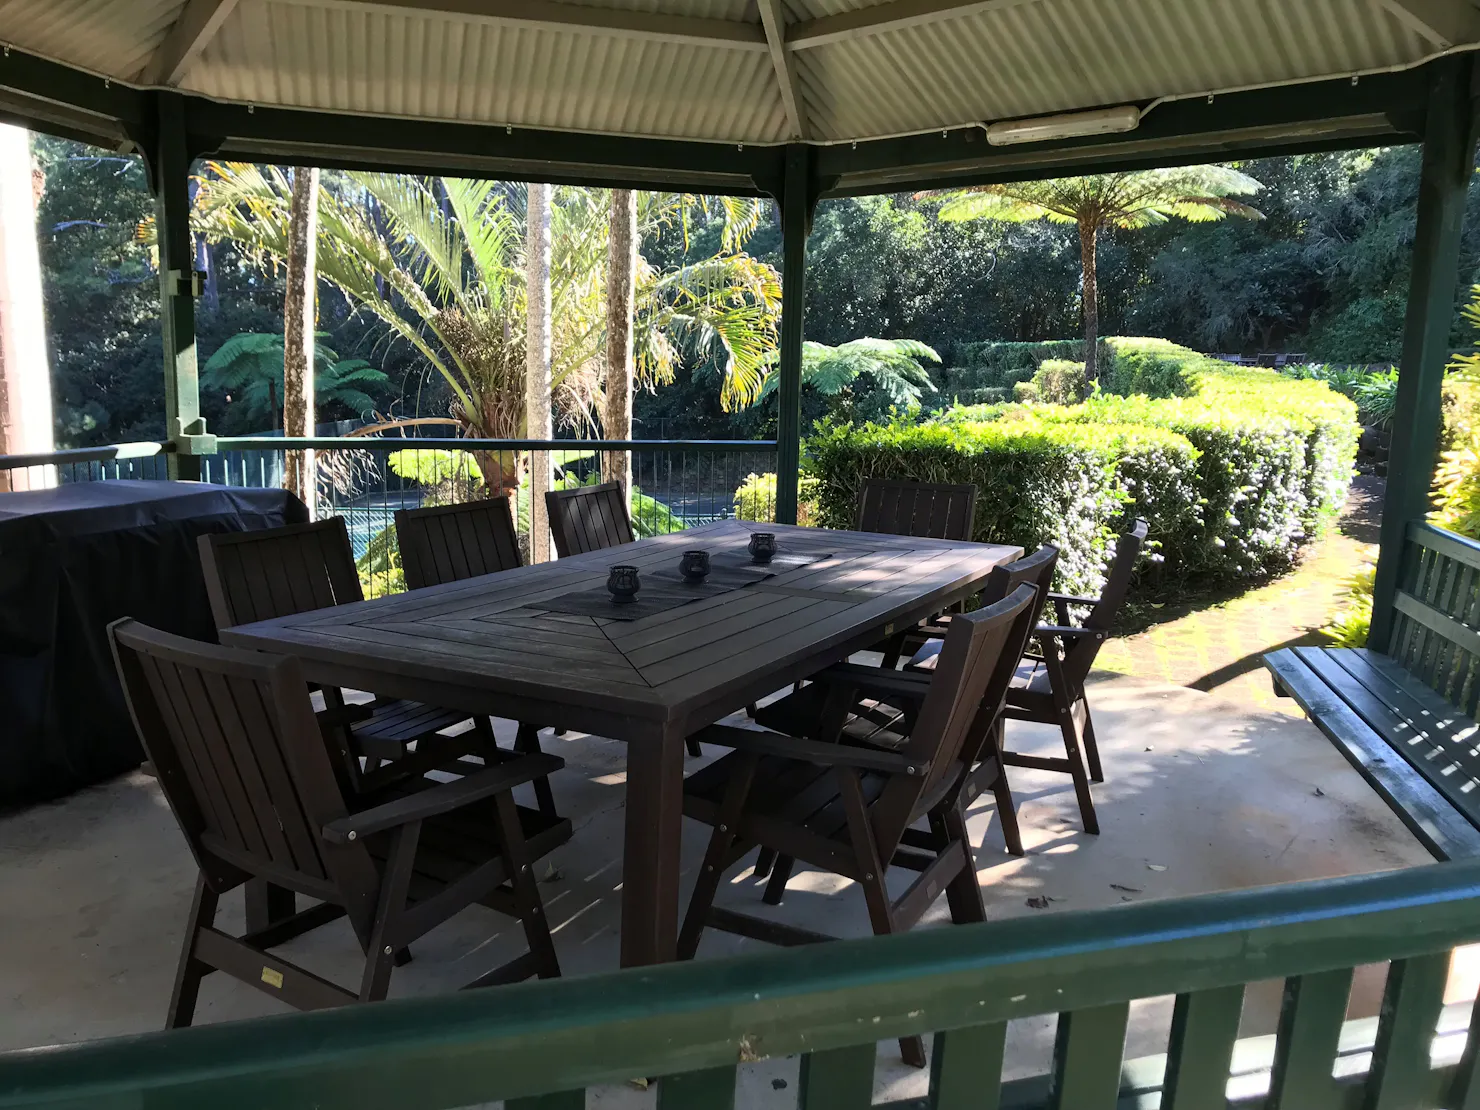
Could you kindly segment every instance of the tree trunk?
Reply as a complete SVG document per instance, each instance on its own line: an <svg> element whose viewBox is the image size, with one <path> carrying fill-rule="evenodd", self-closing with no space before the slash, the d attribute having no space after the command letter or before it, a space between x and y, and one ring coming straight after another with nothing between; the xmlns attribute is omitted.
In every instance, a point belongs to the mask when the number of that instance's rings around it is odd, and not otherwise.
<svg viewBox="0 0 1480 1110"><path fill-rule="evenodd" d="M312 437L315 428L314 355L316 313L316 241L319 170L299 167L294 172L291 200L285 300L284 387L283 408L285 436ZM313 451L285 451L285 487L299 497L308 508L311 520L315 514L316 487Z"/></svg>
<svg viewBox="0 0 1480 1110"><path fill-rule="evenodd" d="M637 225L636 194L631 190L612 190L611 202L607 296L607 356L602 423L604 438L626 440L631 438L634 382L633 336L634 322L633 312L637 251ZM606 451L603 456L603 480L620 482L629 500L632 483L631 456L628 451Z"/></svg>
<svg viewBox="0 0 1480 1110"><path fill-rule="evenodd" d="M1096 254L1096 240L1099 221L1094 216L1080 216L1078 223L1081 248L1082 266L1082 301L1085 347L1085 364L1087 381L1094 382L1098 378L1097 356L1098 324Z"/></svg>
<svg viewBox="0 0 1480 1110"><path fill-rule="evenodd" d="M36 230L36 207L44 188L44 179L32 164L28 131L0 123L0 454L41 453L54 450L52 401L43 310L43 294ZM56 485L55 470L50 466L41 466L0 472L0 491L33 489Z"/></svg>
<svg viewBox="0 0 1480 1110"><path fill-rule="evenodd" d="M551 394L552 390L551 347L551 232L550 213L551 185L532 183L528 186L526 263L527 269L527 342L525 384L525 435L531 439L550 439L552 435ZM544 562L550 560L550 536L544 496L552 484L551 457L548 451L535 451L531 453L529 473L530 512L530 562Z"/></svg>

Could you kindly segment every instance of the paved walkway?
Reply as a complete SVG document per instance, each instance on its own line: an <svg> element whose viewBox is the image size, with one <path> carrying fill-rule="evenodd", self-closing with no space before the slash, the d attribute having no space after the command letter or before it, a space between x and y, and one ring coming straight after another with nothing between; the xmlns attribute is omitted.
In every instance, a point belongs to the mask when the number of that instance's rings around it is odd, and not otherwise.
<svg viewBox="0 0 1480 1110"><path fill-rule="evenodd" d="M1382 485L1378 479L1357 479L1341 521L1292 574L1226 602L1210 605L1135 634L1113 640L1102 649L1096 664L1100 669L1197 689L1234 699L1245 705L1302 715L1289 699L1276 698L1260 659L1265 652L1281 647L1326 642L1320 630L1337 610L1345 583L1362 563L1376 558L1376 521L1380 512Z"/></svg>

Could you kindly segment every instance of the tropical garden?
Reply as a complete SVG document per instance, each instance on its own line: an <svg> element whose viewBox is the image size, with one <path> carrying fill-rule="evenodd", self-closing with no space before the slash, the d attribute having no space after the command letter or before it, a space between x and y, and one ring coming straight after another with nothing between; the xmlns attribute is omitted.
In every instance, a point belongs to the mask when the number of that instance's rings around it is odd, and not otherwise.
<svg viewBox="0 0 1480 1110"><path fill-rule="evenodd" d="M1336 517L1360 441L1381 441L1392 411L1417 187L1417 151L1399 148L822 202L811 235L803 360L804 522L845 525L859 478L878 473L978 484L980 533L1063 544L1065 586L1088 591L1098 583L1116 521L1132 510L1151 520L1156 558L1141 572L1145 592L1209 581L1250 582L1287 570ZM769 201L212 163L199 167L193 196L198 268L207 274L198 318L204 415L221 434L308 433L317 423L411 436L753 439L775 434L780 225ZM150 207L138 162L40 136L35 149L47 183L39 217L60 445L83 445L157 436L162 415ZM1480 303L1457 305L1450 339L1456 354L1435 507L1452 527L1480 532L1480 420L1475 417ZM523 489L527 462L518 452L475 452L465 459L390 458L391 467L441 497ZM732 492L734 513L764 518L773 502L774 474L754 473ZM1464 231L1462 284L1468 289L1480 264L1480 229L1471 218ZM1234 365L1233 355L1292 354L1281 369ZM460 491L445 489L444 462L463 478ZM658 529L679 525L653 505Z"/></svg>

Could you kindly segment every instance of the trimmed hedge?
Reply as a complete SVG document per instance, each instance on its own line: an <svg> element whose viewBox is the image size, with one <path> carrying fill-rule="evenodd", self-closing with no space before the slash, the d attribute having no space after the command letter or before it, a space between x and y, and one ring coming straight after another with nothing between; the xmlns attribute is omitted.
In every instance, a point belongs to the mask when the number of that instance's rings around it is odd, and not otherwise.
<svg viewBox="0 0 1480 1110"><path fill-rule="evenodd" d="M995 404L953 408L927 424L823 428L809 444L809 468L820 480L821 523L835 527L846 521L859 478L871 475L975 483L980 487L977 538L1007 540L1029 547L1050 540L1063 548L1061 582L1069 590L1093 590L1102 576L1110 539L1128 511L1147 517L1163 584L1191 578L1227 582L1261 578L1288 569L1301 550L1333 520L1345 497L1358 435L1355 405L1320 382L1293 380L1270 370L1236 367L1156 339L1110 339L1111 360L1099 392L1082 405ZM1110 390L1138 382L1149 388L1190 388L1188 396L1120 396Z"/></svg>
<svg viewBox="0 0 1480 1110"><path fill-rule="evenodd" d="M982 541L1010 541L1031 549L1046 541L1060 545L1059 581L1072 592L1094 591L1101 587L1116 523L1128 512L1143 514L1161 531L1181 531L1196 514L1196 451L1185 437L1156 428L1102 425L1093 427L1041 421L1024 411L1004 419L910 425L903 418L886 425L824 427L808 444L808 471L818 479L818 521L823 527L851 528L859 483L866 477L900 478L931 482L969 482L979 487L974 537Z"/></svg>

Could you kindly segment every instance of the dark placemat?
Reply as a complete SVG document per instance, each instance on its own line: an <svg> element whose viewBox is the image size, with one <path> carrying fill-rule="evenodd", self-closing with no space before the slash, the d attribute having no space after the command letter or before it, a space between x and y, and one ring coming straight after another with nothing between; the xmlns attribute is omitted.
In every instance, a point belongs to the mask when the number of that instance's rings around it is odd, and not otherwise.
<svg viewBox="0 0 1480 1110"><path fill-rule="evenodd" d="M830 554L813 554L778 552L768 564L754 564L747 552L711 552L711 572L700 584L684 581L677 566L645 569L640 574L641 587L635 601L624 604L616 604L605 587L575 591L527 606L539 610L625 621L637 620L689 604L702 598L733 591L782 573L830 558Z"/></svg>
<svg viewBox="0 0 1480 1110"><path fill-rule="evenodd" d="M732 591L734 586L712 585L708 582L693 586L678 583L676 571L673 584L652 582L647 574L643 576L642 587L634 601L624 604L615 603L606 587L576 591L526 606L530 608L576 615L628 621L637 620L688 604L703 598Z"/></svg>

